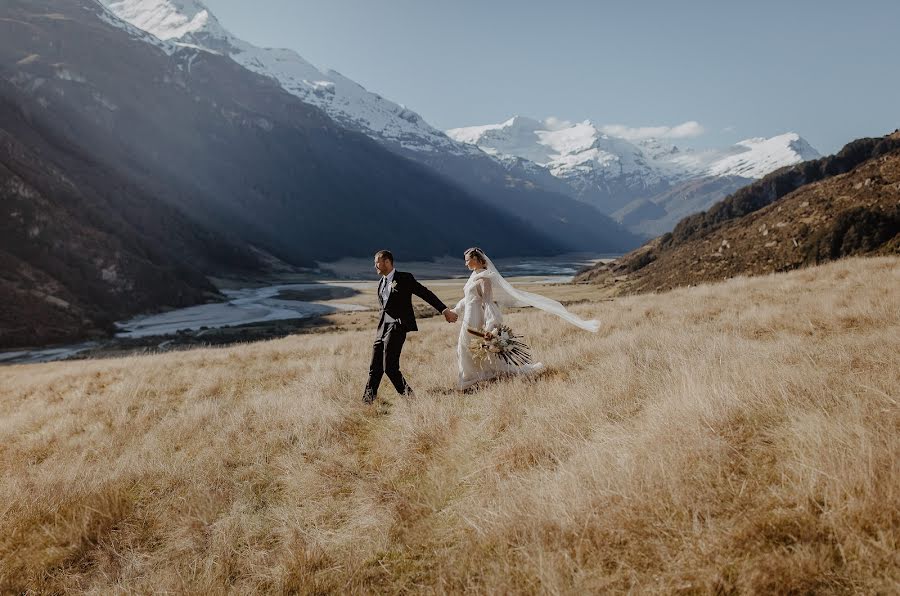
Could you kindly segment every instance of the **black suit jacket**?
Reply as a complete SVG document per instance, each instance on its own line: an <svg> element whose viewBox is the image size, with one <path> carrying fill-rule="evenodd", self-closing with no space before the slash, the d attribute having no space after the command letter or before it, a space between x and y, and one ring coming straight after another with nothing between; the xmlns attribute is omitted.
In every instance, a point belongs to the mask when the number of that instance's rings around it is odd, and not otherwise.
<svg viewBox="0 0 900 596"><path fill-rule="evenodd" d="M418 330L412 304L412 296L415 294L441 313L448 307L432 292L416 280L412 274L395 270L392 285L393 285L386 303L382 302L381 290L383 281L379 282L378 300L381 307L381 314L379 322L379 329L383 325L385 313L399 321L402 329L407 332Z"/></svg>

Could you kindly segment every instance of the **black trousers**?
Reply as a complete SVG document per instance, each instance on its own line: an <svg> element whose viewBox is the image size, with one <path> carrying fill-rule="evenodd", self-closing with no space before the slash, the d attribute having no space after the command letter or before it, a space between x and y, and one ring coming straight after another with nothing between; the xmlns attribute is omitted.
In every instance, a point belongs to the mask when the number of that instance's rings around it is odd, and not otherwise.
<svg viewBox="0 0 900 596"><path fill-rule="evenodd" d="M402 348L405 342L407 333L399 324L387 323L380 326L374 343L368 381L365 391L365 395L372 396L376 395L383 376L386 374L398 393L402 395L407 393L409 387L400 370L400 359Z"/></svg>

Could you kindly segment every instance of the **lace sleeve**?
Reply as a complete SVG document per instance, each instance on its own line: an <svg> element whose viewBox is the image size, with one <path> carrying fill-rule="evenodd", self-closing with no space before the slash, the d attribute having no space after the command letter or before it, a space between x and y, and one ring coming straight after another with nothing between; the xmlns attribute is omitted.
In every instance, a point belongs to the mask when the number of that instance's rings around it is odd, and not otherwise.
<svg viewBox="0 0 900 596"><path fill-rule="evenodd" d="M491 280L487 278L479 280L478 292L483 304L485 319L485 329L489 330L499 326L502 322L502 315L499 307L493 299L493 292Z"/></svg>
<svg viewBox="0 0 900 596"><path fill-rule="evenodd" d="M465 303L466 301L465 296L451 309L459 316L464 316L465 312Z"/></svg>

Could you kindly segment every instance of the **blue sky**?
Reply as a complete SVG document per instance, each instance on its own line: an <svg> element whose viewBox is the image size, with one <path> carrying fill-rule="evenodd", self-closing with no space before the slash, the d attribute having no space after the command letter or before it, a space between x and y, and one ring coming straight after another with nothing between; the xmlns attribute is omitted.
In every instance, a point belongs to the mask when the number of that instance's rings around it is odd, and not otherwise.
<svg viewBox="0 0 900 596"><path fill-rule="evenodd" d="M558 0L554 3L501 0L204 0L226 28L256 45L289 47L320 68L337 70L371 90L413 109L438 128L497 123L515 115L576 121L589 119L600 125L672 126L696 120L703 130L693 136L675 139L676 144L696 147L719 146L749 137L797 131L822 153L832 153L854 137L883 135L900 126L900 2L861 0L847 2L796 0L740 2Z"/></svg>

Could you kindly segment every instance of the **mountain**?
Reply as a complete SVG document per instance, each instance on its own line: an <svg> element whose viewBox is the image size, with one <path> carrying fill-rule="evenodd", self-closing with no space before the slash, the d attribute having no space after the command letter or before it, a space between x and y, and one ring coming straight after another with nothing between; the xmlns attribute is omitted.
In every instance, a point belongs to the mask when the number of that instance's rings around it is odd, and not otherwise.
<svg viewBox="0 0 900 596"><path fill-rule="evenodd" d="M702 210L736 189L781 167L819 157L818 153L796 133L789 133L766 139L758 138L742 141L727 149L702 151L684 150L656 139L633 141L607 134L590 121L571 124L538 120L517 116L499 124L459 128L447 131L448 135L458 141L476 146L499 158L510 156L531 161L565 183L569 194L612 215L634 232L646 234L670 229L675 222L689 212ZM706 181L698 193L698 183ZM689 197L683 202L673 197Z"/></svg>
<svg viewBox="0 0 900 596"><path fill-rule="evenodd" d="M769 138L754 138L741 141L724 150L686 151L671 156L668 161L682 167L688 173L719 177L736 176L747 178L758 179L782 167L821 157L819 153L804 139L795 133L787 133Z"/></svg>
<svg viewBox="0 0 900 596"><path fill-rule="evenodd" d="M562 127L552 127L543 122L516 115L502 124L453 129L447 134L459 141L475 145L491 155L510 155L531 161L547 170L570 187L572 195L610 214L634 199L652 195L669 187L669 181L675 178L675 169L650 158L636 145L626 140L603 134L589 121Z"/></svg>
<svg viewBox="0 0 900 596"><path fill-rule="evenodd" d="M0 79L0 348L64 342L112 333L114 321L145 310L185 306L222 298L204 274L259 270L261 263L252 251L187 219L183 214L113 170L97 163L88 153L70 144L52 129L35 125L27 108L8 99L14 95L8 82Z"/></svg>
<svg viewBox="0 0 900 596"><path fill-rule="evenodd" d="M754 180L737 176L704 176L689 179L655 195L648 199L637 199L613 213L613 218L629 229L649 237L655 237L670 231L683 218L708 208L723 198L750 184Z"/></svg>
<svg viewBox="0 0 900 596"><path fill-rule="evenodd" d="M835 155L783 168L740 190L706 211L683 219L673 230L613 262L596 266L579 274L575 280L603 283L615 287L617 293L661 291L675 287L715 281L739 275L755 275L792 269L853 255L900 254L900 135L899 131L885 137L861 139L847 145Z"/></svg>
<svg viewBox="0 0 900 596"><path fill-rule="evenodd" d="M112 164L196 220L299 266L342 256L368 256L374 246L390 245L410 259L453 253L478 240L505 254L533 254L560 251L563 247L517 217L489 206L450 181L381 147L365 136L336 125L324 112L299 100L266 77L256 75L225 56L191 46L162 43L124 24L92 0L75 0L61 4L43 1L12 3L4 10L30 24L29 28L7 19L2 51L21 104L30 111L33 121L60 130L73 145L83 147L101 163ZM62 16L50 19L40 12L44 9ZM478 213L480 217L460 218L458 213Z"/></svg>
<svg viewBox="0 0 900 596"><path fill-rule="evenodd" d="M189 45L165 42L121 21L95 0L9 0L0 9L0 124L3 210L2 296L6 302L0 313L0 346L34 345L109 332L111 319L218 298L206 275L257 269L274 258L297 268L343 256L366 256L387 245L406 260L456 253L476 243L496 254L548 254L569 248L515 214L493 206L431 170L393 153L364 135L343 129L318 108L299 100L269 78L252 73L228 57Z"/></svg>
<svg viewBox="0 0 900 596"><path fill-rule="evenodd" d="M383 98L333 70L322 71L290 49L261 48L244 41L228 32L206 6L195 0L102 0L109 10L122 20L175 46L190 46L204 48L226 55L249 70L274 79L286 90L304 101L321 109L335 121L345 127L394 144L401 147L423 151L444 151L460 155L480 153L476 148L454 142L443 133L429 125L415 112Z"/></svg>
<svg viewBox="0 0 900 596"><path fill-rule="evenodd" d="M203 48L229 57L247 69L268 78L305 103L319 108L341 127L364 134L391 151L427 166L494 208L511 213L540 230L565 249L616 252L633 248L640 240L597 211L573 199L565 192L567 188L525 164L504 162L492 158L474 146L454 140L430 125L417 113L367 90L355 82L332 70L321 71L292 50L257 47L236 37L225 29L205 5L195 0L102 0L108 9L119 18L175 48Z"/></svg>

